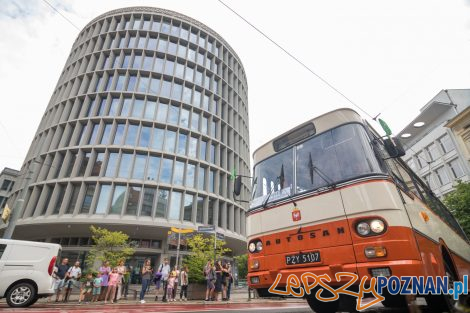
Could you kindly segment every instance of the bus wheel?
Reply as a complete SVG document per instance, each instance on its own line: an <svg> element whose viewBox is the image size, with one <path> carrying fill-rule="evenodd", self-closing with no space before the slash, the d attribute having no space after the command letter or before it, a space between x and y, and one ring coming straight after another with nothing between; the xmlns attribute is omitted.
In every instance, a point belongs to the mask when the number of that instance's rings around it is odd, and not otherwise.
<svg viewBox="0 0 470 313"><path fill-rule="evenodd" d="M325 302L323 302L317 299L316 298L314 293L307 295L306 299L310 307L314 312L319 313L336 313L339 307L339 301Z"/></svg>
<svg viewBox="0 0 470 313"><path fill-rule="evenodd" d="M408 305L405 296L401 295L392 295L388 293L384 294L386 295L382 295L386 298L382 301L382 305L388 308L406 308Z"/></svg>
<svg viewBox="0 0 470 313"><path fill-rule="evenodd" d="M455 305L457 301L453 299L453 295L427 295L426 300L429 312L434 313L438 313L447 312L451 313L456 312ZM445 274L448 278L448 289L454 289L454 282L458 279L454 271L448 261L444 261L445 269Z"/></svg>

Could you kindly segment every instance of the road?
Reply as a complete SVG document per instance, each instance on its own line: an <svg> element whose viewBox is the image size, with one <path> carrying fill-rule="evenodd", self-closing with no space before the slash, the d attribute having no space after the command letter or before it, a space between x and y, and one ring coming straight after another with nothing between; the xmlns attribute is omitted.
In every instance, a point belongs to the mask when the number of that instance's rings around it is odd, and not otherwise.
<svg viewBox="0 0 470 313"><path fill-rule="evenodd" d="M8 307L4 302L0 304L0 312L29 313L47 313L51 312L72 313L98 313L102 312L117 313L140 313L163 312L173 313L184 312L237 312L258 313L262 312L285 313L313 313L304 301L296 301L294 302L268 302L246 303L223 303L219 304L189 303L169 303L165 304L159 303L143 304L121 304L107 305L99 304L87 305L74 303L66 304L57 304L39 303L29 308L23 309L13 309ZM371 313L408 313L408 310L393 310L384 308L380 305L377 305L362 312ZM425 313L425 311L420 312Z"/></svg>

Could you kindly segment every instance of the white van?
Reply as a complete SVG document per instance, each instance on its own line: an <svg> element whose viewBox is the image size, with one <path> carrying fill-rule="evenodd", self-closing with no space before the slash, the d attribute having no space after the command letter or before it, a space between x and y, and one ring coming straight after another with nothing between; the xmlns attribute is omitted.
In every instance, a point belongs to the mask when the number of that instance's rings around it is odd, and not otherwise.
<svg viewBox="0 0 470 313"><path fill-rule="evenodd" d="M54 293L53 287L52 274L56 261L60 254L61 250L61 246L56 244L6 239L0 239L0 298L5 298L9 306L14 307L26 307L35 303L39 298L48 296Z"/></svg>

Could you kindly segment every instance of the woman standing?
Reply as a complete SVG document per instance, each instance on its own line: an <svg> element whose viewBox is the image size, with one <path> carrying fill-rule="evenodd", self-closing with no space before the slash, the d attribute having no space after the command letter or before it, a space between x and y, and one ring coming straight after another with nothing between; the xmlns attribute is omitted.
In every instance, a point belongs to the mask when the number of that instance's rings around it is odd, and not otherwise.
<svg viewBox="0 0 470 313"><path fill-rule="evenodd" d="M219 297L219 295L223 290L222 282L223 278L223 269L220 261L217 261L215 267L216 280L215 285L214 301L218 301ZM222 295L222 298L224 298L224 295Z"/></svg>
<svg viewBox="0 0 470 313"><path fill-rule="evenodd" d="M229 263L227 264L228 280L228 285L227 287L226 298L228 302L230 300L231 288L231 287L233 283L233 278L231 264Z"/></svg>
<svg viewBox="0 0 470 313"><path fill-rule="evenodd" d="M142 276L142 288L140 294L140 302L141 304L145 303L144 297L151 280L153 270L152 268L150 259L146 259L142 268L141 274Z"/></svg>
<svg viewBox="0 0 470 313"><path fill-rule="evenodd" d="M111 269L108 261L103 261L102 265L99 269L98 271L101 275L102 280L101 285L101 291L100 295L99 300L103 300L105 297L107 291L108 285L109 273L111 273Z"/></svg>
<svg viewBox="0 0 470 313"><path fill-rule="evenodd" d="M187 290L189 282L188 277L188 270L187 266L184 266L180 274L180 282L181 286L180 297L180 301L187 301Z"/></svg>
<svg viewBox="0 0 470 313"><path fill-rule="evenodd" d="M117 293L116 300L120 300L121 299L124 282L124 278L127 272L127 269L125 265L124 264L124 260L120 260L117 267L117 272L119 276L117 289Z"/></svg>

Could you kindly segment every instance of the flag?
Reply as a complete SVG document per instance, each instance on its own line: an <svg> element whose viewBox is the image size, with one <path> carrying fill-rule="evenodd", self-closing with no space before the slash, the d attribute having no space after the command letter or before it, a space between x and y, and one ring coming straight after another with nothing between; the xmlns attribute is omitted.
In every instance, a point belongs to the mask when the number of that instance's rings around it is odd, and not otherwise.
<svg viewBox="0 0 470 313"><path fill-rule="evenodd" d="M233 168L231 172L230 179L231 180L235 180L237 176L237 173L235 168Z"/></svg>

